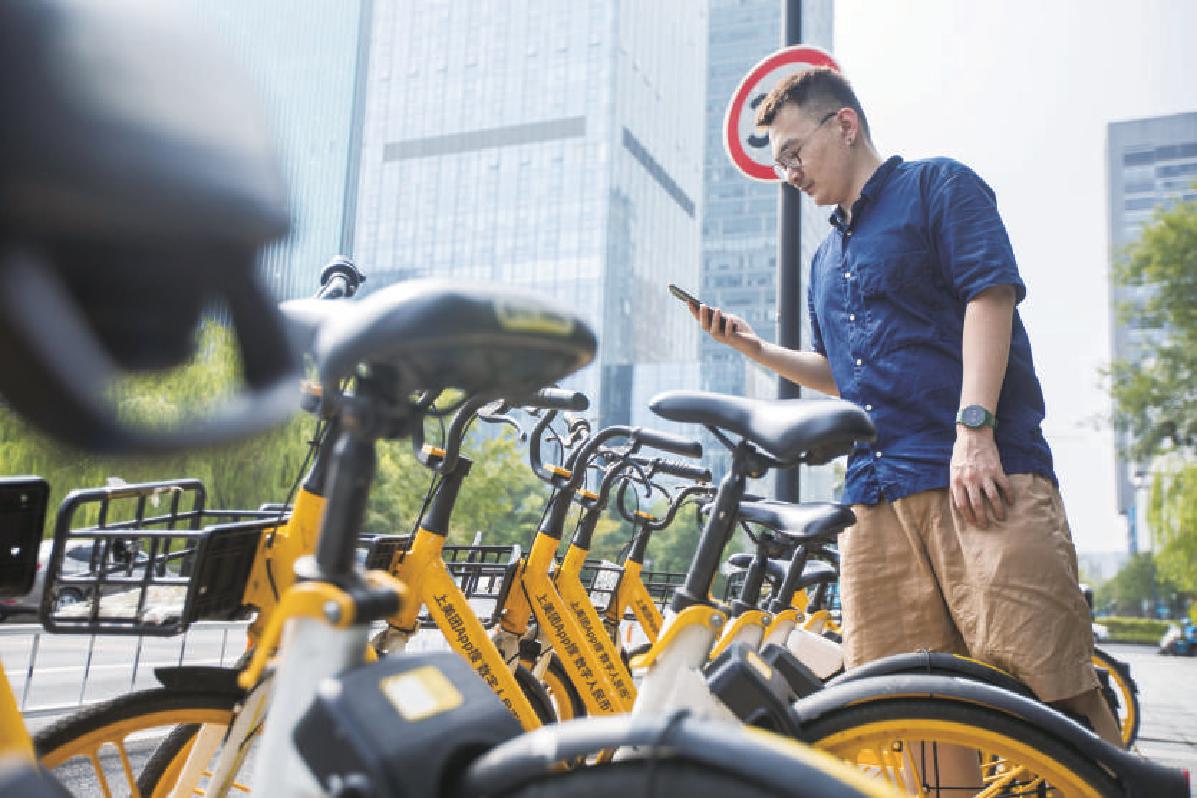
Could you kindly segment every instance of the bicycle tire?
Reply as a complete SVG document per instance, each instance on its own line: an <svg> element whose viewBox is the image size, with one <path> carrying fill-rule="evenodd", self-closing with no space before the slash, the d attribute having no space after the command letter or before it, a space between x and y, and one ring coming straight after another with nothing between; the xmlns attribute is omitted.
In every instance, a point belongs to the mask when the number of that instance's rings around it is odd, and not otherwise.
<svg viewBox="0 0 1197 798"><path fill-rule="evenodd" d="M85 708L58 721L34 735L34 744L39 763L52 772L69 768L82 759L91 763L93 777L101 792L112 791L108 783L123 779L128 794L141 795L135 766L129 752L130 742L151 742L158 732L167 737L181 724L220 723L227 726L233 718L240 695L223 691L153 688L123 695Z"/></svg>
<svg viewBox="0 0 1197 798"><path fill-rule="evenodd" d="M1119 726L1120 733L1125 747L1129 749L1137 739L1139 733L1141 720L1141 708L1136 687L1126 665L1099 648L1095 647L1092 661L1095 667L1100 667L1108 672L1111 685L1117 705L1111 705L1111 709Z"/></svg>
<svg viewBox="0 0 1197 798"><path fill-rule="evenodd" d="M156 798L160 795L166 795L173 784L167 783L172 773L177 775L187 755L191 742L200 726L194 723L181 725L171 731L157 748L144 767L137 781L141 795ZM552 702L545 688L528 669L518 665L513 676L543 725L556 722L556 716ZM250 788L243 788L242 792L250 792Z"/></svg>
<svg viewBox="0 0 1197 798"><path fill-rule="evenodd" d="M1001 795L1059 795L1062 788L1065 795L1098 798L1121 795L1120 787L1103 769L1064 741L1019 718L988 707L956 701L921 697L894 697L834 708L802 725L801 740L871 772L876 778L899 786L897 777L884 772L886 763L908 751L925 750L911 745L935 743L960 746L981 752L979 761L990 765L990 779L1008 778L1016 789ZM964 786L940 785L945 795L964 796ZM912 772L916 770L913 760L904 759L894 767L900 771L909 761ZM1027 769L1030 774L1021 778L1016 768ZM920 784L926 779L916 773Z"/></svg>
<svg viewBox="0 0 1197 798"><path fill-rule="evenodd" d="M557 721L557 716L552 699L545 687L535 676L531 671L522 665L517 665L513 672L515 680L543 726Z"/></svg>
<svg viewBox="0 0 1197 798"><path fill-rule="evenodd" d="M543 682L553 703L558 721L571 720L587 716L587 712L584 702L580 694L568 677L563 665L555 654L553 654L546 670Z"/></svg>
<svg viewBox="0 0 1197 798"><path fill-rule="evenodd" d="M778 794L775 788L757 784L740 774L729 773L707 764L677 759L663 759L650 764L645 760L622 761L590 766L565 772L547 774L516 789L495 794L495 798L605 798L632 795L647 798L672 798L679 795L688 798L775 798ZM846 786L842 798L857 798L862 794ZM840 798L821 789L817 794L821 798ZM799 791L791 796L803 796Z"/></svg>

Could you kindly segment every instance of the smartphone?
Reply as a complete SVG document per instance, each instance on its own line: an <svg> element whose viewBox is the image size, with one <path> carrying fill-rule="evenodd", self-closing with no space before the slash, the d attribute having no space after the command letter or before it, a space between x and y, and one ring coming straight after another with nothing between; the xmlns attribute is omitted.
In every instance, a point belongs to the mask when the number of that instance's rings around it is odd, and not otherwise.
<svg viewBox="0 0 1197 798"><path fill-rule="evenodd" d="M675 298L692 306L697 311L702 302L695 297L671 282L668 286L670 292ZM726 324L726 318L721 318L719 324L719 332L722 333Z"/></svg>

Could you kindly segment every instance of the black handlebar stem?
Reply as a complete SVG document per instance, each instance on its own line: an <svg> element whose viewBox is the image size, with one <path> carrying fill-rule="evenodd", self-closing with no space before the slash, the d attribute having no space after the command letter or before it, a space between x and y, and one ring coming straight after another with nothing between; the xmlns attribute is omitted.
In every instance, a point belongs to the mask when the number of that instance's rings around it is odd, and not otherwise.
<svg viewBox="0 0 1197 798"><path fill-rule="evenodd" d="M472 465L472 461L468 457L458 456L451 470L444 472L436 493L427 511L421 520L420 528L445 538L449 532L451 515L455 506L460 488Z"/></svg>
<svg viewBox="0 0 1197 798"><path fill-rule="evenodd" d="M675 592L671 605L674 612L679 613L692 605L710 605L710 589L722 557L722 553L734 530L738 506L745 489L747 477L754 475L759 467L756 450L747 442L743 440L733 448L731 467L720 484L715 498L714 507L705 524L682 587Z"/></svg>

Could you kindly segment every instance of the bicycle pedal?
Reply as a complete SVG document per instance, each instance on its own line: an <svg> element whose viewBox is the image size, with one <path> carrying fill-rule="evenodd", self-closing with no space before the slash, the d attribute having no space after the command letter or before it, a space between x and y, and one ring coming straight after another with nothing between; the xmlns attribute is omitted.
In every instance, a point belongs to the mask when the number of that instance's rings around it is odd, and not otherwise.
<svg viewBox="0 0 1197 798"><path fill-rule="evenodd" d="M522 727L500 699L459 655L449 652L427 652L387 658L322 682L316 697L294 731L294 745L322 787L331 794L406 796L441 795L470 758L522 733Z"/></svg>

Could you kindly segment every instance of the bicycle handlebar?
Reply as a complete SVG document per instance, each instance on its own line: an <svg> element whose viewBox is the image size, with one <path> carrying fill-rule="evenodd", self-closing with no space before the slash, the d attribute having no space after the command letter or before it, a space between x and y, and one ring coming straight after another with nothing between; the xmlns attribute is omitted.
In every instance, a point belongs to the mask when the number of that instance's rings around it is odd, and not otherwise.
<svg viewBox="0 0 1197 798"><path fill-rule="evenodd" d="M661 458L656 458L650 464L652 472L668 474L673 476L698 482L710 482L713 478L710 470L698 465L694 465L674 460L668 460Z"/></svg>
<svg viewBox="0 0 1197 798"><path fill-rule="evenodd" d="M538 391L530 397L524 397L510 404L527 408L580 412L589 409L589 400L583 393L559 388L546 388Z"/></svg>
<svg viewBox="0 0 1197 798"><path fill-rule="evenodd" d="M641 445L667 452L681 456L695 458L701 457L703 451L701 443L668 433L642 428L638 428L631 437Z"/></svg>

